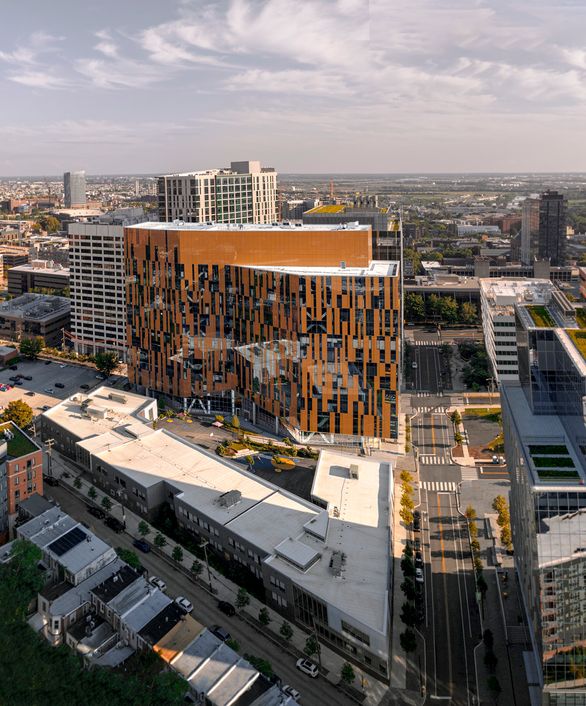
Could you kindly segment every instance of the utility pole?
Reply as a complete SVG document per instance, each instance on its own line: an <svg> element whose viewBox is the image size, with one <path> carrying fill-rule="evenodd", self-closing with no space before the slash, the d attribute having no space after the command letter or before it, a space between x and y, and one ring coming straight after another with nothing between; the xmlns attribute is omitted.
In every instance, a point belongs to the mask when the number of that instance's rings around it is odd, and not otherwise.
<svg viewBox="0 0 586 706"><path fill-rule="evenodd" d="M47 457L48 461L47 465L48 477L52 477L52 448L54 443L54 439L52 438L46 440L47 452Z"/></svg>
<svg viewBox="0 0 586 706"><path fill-rule="evenodd" d="M200 546L202 546L204 553L205 560L208 577L209 588L211 593L213 593L212 580L209 564L207 552L207 546L209 542L207 540L203 540Z"/></svg>

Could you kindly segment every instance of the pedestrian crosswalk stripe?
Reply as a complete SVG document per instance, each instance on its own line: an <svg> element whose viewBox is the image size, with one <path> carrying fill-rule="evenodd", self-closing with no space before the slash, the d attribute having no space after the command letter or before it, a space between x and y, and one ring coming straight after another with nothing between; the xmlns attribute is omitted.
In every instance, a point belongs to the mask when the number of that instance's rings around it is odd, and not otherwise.
<svg viewBox="0 0 586 706"><path fill-rule="evenodd" d="M432 412L440 414L441 413L446 413L447 407L442 406L438 407L426 406L416 407L417 413L427 413Z"/></svg>
<svg viewBox="0 0 586 706"><path fill-rule="evenodd" d="M457 484L455 482L447 481L426 481L422 483L422 489L437 492L455 492L457 488Z"/></svg>
<svg viewBox="0 0 586 706"><path fill-rule="evenodd" d="M474 467L461 467L461 476L463 481L467 481L478 480L478 470Z"/></svg>
<svg viewBox="0 0 586 706"><path fill-rule="evenodd" d="M413 345L418 346L433 346L438 347L440 344L439 340L437 341L433 341L417 340L412 342Z"/></svg>
<svg viewBox="0 0 586 706"><path fill-rule="evenodd" d="M420 455L419 458L419 463L425 465L429 465L433 464L440 465L445 464L449 461L445 455Z"/></svg>

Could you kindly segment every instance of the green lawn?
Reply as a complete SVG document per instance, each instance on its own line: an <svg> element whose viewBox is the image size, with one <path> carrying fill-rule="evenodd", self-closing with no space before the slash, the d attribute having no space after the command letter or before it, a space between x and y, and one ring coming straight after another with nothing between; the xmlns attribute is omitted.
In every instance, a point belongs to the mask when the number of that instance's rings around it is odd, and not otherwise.
<svg viewBox="0 0 586 706"><path fill-rule="evenodd" d="M9 429L13 433L14 437L11 439L6 439L7 443L7 450L9 457L16 458L38 451L38 447L24 434L15 426L9 422L0 425L0 432L4 432L5 429Z"/></svg>
<svg viewBox="0 0 586 706"><path fill-rule="evenodd" d="M547 307L538 305L533 305L526 307L534 323L538 327L549 328L557 326Z"/></svg>
<svg viewBox="0 0 586 706"><path fill-rule="evenodd" d="M586 308L582 307L575 310L576 319L578 324L581 329L586 329Z"/></svg>
<svg viewBox="0 0 586 706"><path fill-rule="evenodd" d="M464 411L464 416L482 418L488 421L498 423L500 424L502 419L501 414L501 409L498 407L489 407L485 408L469 408Z"/></svg>
<svg viewBox="0 0 586 706"><path fill-rule="evenodd" d="M571 329L566 330L567 333L574 343L574 344L584 359L586 359L586 331Z"/></svg>

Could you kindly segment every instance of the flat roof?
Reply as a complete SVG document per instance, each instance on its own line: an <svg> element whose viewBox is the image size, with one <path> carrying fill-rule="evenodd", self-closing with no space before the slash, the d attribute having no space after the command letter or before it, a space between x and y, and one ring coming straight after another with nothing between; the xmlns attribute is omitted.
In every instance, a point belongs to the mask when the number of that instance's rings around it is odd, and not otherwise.
<svg viewBox="0 0 586 706"><path fill-rule="evenodd" d="M390 528L389 501L392 488L390 462L348 455L327 450L321 452L315 474L311 495L328 505L327 513L328 517L327 536L324 543L305 531L296 538L301 543L322 554L321 559L312 564L304 574L291 563L280 556L271 557L267 563L287 575L312 593L373 629L385 633L388 620L388 586L390 567ZM339 575L335 575L335 565L339 561Z"/></svg>
<svg viewBox="0 0 586 706"><path fill-rule="evenodd" d="M58 314L66 313L70 310L71 302L69 298L53 295L38 294L28 292L6 302L0 303L0 316L42 321L53 317Z"/></svg>
<svg viewBox="0 0 586 706"><path fill-rule="evenodd" d="M58 275L65 277L69 277L70 273L69 268L54 264L51 266L40 266L33 263L18 265L10 268L8 272L28 273Z"/></svg>
<svg viewBox="0 0 586 706"><path fill-rule="evenodd" d="M305 276L321 276L326 275L335 276L358 277L393 277L398 276L399 270L399 261L371 261L368 267L307 267L239 265L244 268L256 270L277 272Z"/></svg>
<svg viewBox="0 0 586 706"><path fill-rule="evenodd" d="M196 223L179 221L167 222L160 222L148 221L130 226L128 228L147 230L184 231L218 231L222 232L233 231L255 232L262 231L273 231L277 232L288 231L337 231L342 230L371 231L370 225L349 224L320 224L316 225L304 224L288 224L283 222L270 224L238 223Z"/></svg>

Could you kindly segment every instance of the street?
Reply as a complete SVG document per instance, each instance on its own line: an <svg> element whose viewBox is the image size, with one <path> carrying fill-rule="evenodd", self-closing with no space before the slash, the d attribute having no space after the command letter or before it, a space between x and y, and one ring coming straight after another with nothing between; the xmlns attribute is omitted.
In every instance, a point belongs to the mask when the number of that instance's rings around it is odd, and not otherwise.
<svg viewBox="0 0 586 706"><path fill-rule="evenodd" d="M425 343L417 341L412 350L413 360L413 365L412 376L414 383L414 389L420 391L426 391L432 393L439 393L443 391L441 371L441 359L439 346L429 343Z"/></svg>
<svg viewBox="0 0 586 706"><path fill-rule="evenodd" d="M237 616L229 618L219 611L215 600L203 588L187 579L176 569L164 560L152 553L146 554L140 553L140 560L151 576L155 575L166 581L168 594L173 597L180 595L186 596L194 605L193 617L205 626L219 624L226 628L239 644L241 654L248 653L268 660L282 681L295 687L302 695L302 703L318 706L324 704L334 706L353 703L324 678L310 679L295 668L295 658L280 647L270 641L241 618ZM63 510L78 520L86 523L96 535L115 547L122 547L137 552L132 543L132 538L125 533L117 534L87 512L84 501L63 487L59 486L50 488L50 494L55 501L59 502Z"/></svg>
<svg viewBox="0 0 586 706"><path fill-rule="evenodd" d="M422 666L428 700L451 699L449 703L471 706L476 690L473 647L477 644L481 630L476 604L473 570L465 520L458 512L457 493L462 474L461 468L451 462L449 452L454 443L452 425L445 412L437 406L431 411L416 413L412 420L413 443L419 453L421 532L415 534L421 540L424 563L424 587L425 619L421 629L424 639L423 662Z"/></svg>

